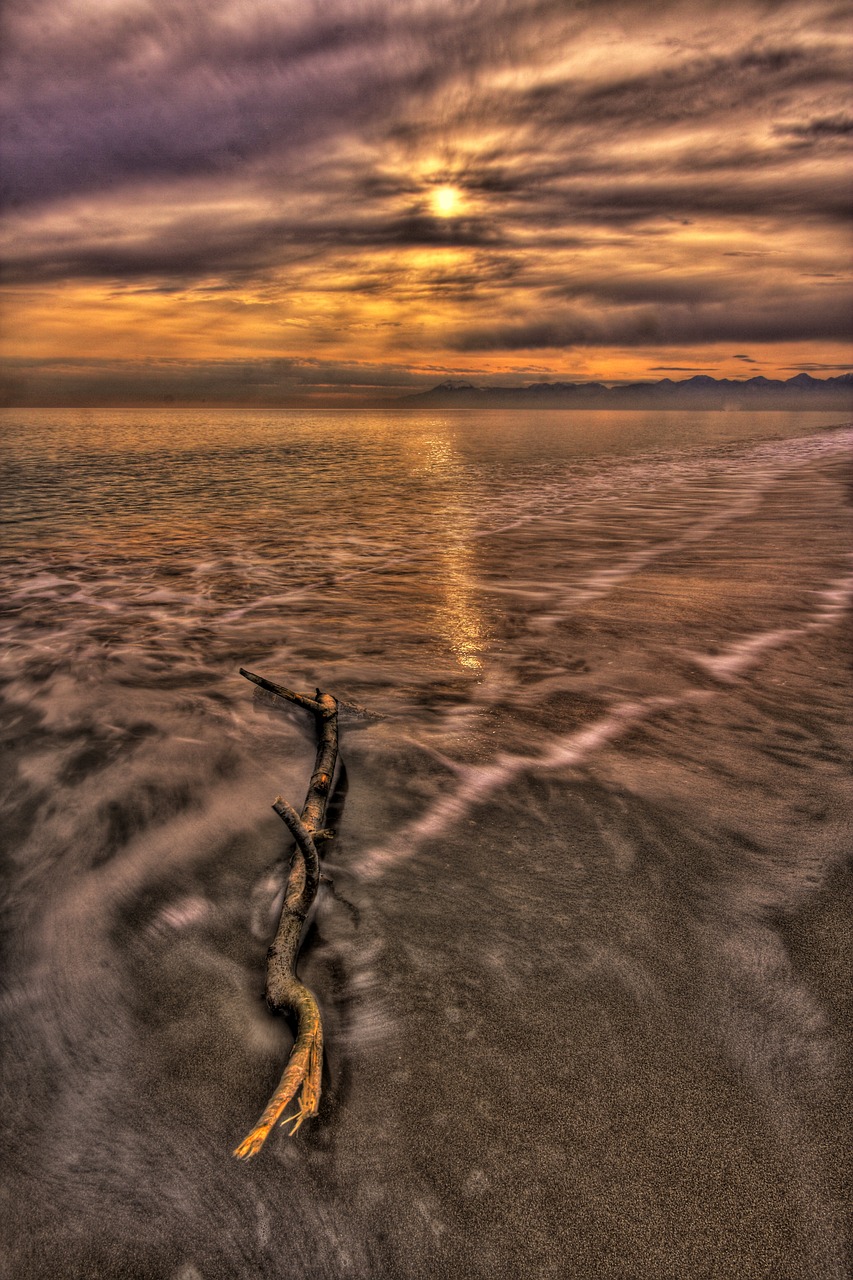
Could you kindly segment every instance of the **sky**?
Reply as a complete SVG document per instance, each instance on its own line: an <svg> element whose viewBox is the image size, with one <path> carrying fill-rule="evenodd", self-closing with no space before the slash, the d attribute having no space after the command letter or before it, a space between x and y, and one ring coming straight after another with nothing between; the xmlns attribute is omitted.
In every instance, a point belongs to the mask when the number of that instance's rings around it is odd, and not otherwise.
<svg viewBox="0 0 853 1280"><path fill-rule="evenodd" d="M0 158L3 396L5 404L183 403L341 406L386 402L453 377L488 386L557 380L621 382L669 377L832 376L850 368L850 68L853 28L847 3L800 0L790 3L575 3L565 0L125 0L4 0Z"/></svg>

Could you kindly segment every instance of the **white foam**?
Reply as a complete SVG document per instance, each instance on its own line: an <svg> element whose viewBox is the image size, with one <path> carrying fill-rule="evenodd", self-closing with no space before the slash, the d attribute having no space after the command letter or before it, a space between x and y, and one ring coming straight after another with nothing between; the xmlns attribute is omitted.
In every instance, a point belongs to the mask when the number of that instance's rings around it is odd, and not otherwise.
<svg viewBox="0 0 853 1280"><path fill-rule="evenodd" d="M202 920L209 914L212 904L197 896L185 896L177 901L164 907L153 920L150 927L153 932L165 932L182 930Z"/></svg>
<svg viewBox="0 0 853 1280"><path fill-rule="evenodd" d="M838 580L816 593L818 604L812 615L799 627L768 630L745 637L728 646L722 653L711 655L694 655L694 661L719 680L730 680L755 664L764 652L781 647L811 632L824 630L832 626L853 605L853 573Z"/></svg>
<svg viewBox="0 0 853 1280"><path fill-rule="evenodd" d="M543 772L580 766L598 751L615 741L637 724L667 710L714 697L713 691L692 689L673 696L658 695L619 703L593 724L556 739L539 755L500 753L491 764L480 766L454 765L459 783L386 844L370 849L360 858L360 875L368 880L378 877L389 866L404 860L425 843L446 833L483 802L528 772ZM813 615L800 627L769 630L740 640L718 655L696 656L695 661L721 680L729 680L757 662L761 655L811 631L829 627L850 608L853 597L853 573L817 592L819 603Z"/></svg>
<svg viewBox="0 0 853 1280"><path fill-rule="evenodd" d="M376 878L389 866L404 860L423 844L448 832L475 808L528 772L544 772L581 766L598 750L616 740L637 724L662 712L714 696L710 691L690 690L679 696L656 696L619 703L596 722L552 741L544 753L537 755L500 753L491 764L480 766L455 766L460 779L455 789L442 796L420 817L407 825L388 843L368 851L359 857L359 876L368 880Z"/></svg>
<svg viewBox="0 0 853 1280"><path fill-rule="evenodd" d="M722 653L714 655L696 655L695 662L720 680L729 680L754 664L764 652L777 648L804 634L804 628L785 628L761 632L738 641L730 646Z"/></svg>

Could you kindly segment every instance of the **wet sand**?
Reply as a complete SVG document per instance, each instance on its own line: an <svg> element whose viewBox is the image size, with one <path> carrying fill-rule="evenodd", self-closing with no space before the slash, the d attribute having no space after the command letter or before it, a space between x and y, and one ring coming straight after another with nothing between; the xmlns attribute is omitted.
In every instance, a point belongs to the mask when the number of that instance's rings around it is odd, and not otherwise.
<svg viewBox="0 0 853 1280"><path fill-rule="evenodd" d="M567 484L560 473L538 499L484 532L466 499L464 468L454 483L455 516L427 558L398 556L262 610L235 560L233 585L208 595L210 617L180 613L181 577L164 561L147 581L104 562L75 571L51 561L13 581L3 682L7 797L4 1038L7 1269L16 1278L436 1277L803 1278L844 1277L851 1166L845 1143L853 1089L851 783L849 439L728 445L644 462ZM290 1038L260 1000L282 831L268 807L277 791L300 798L313 754L307 725L258 701L234 672L239 661L283 678L322 669L329 687L388 713L382 723L343 730L337 828L318 909L304 943L301 973L322 1002L329 1050L321 1115L292 1138L277 1133L249 1165L230 1156L278 1079Z"/></svg>

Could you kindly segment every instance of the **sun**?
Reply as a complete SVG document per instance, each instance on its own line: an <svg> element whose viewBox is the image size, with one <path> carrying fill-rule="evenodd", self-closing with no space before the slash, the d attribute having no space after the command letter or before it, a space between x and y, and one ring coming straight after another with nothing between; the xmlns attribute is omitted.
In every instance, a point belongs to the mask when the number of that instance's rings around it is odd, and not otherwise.
<svg viewBox="0 0 853 1280"><path fill-rule="evenodd" d="M458 189L452 186L444 185L434 189L431 194L432 210L437 217L453 217L459 210L461 195Z"/></svg>

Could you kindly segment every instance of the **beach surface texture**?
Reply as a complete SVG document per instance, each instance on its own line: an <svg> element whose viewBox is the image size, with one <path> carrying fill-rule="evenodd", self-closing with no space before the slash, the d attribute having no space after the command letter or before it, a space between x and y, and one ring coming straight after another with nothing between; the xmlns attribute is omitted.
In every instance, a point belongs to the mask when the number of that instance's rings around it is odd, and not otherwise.
<svg viewBox="0 0 853 1280"><path fill-rule="evenodd" d="M851 1166L846 1146L853 1079L851 940L851 429L832 414L449 412L350 414L3 411L4 514L2 692L4 879L4 1248L14 1280L338 1280L564 1280L843 1280ZM278 794L299 805L316 750L310 722L253 694L240 665L305 692L320 688L377 714L341 720L339 769L317 903L304 935L298 973L322 1009L325 1061L320 1111L292 1136L277 1128L251 1162L231 1155L274 1091L293 1037L261 998L290 837L270 806Z"/></svg>

